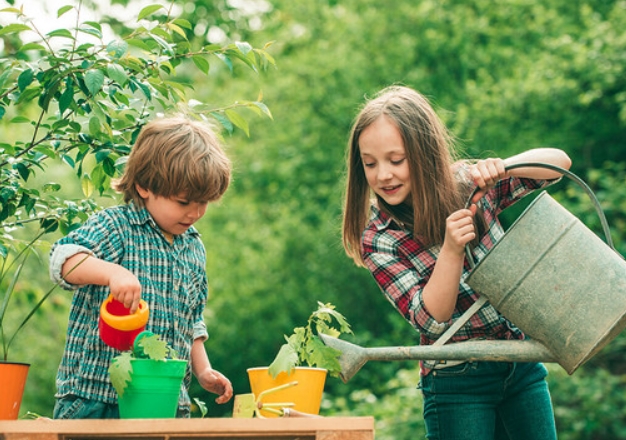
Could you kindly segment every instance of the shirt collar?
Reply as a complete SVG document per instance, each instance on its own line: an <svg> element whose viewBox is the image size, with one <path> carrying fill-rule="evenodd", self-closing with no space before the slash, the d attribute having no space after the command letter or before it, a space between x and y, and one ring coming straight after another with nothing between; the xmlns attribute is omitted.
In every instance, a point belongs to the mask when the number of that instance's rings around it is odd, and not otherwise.
<svg viewBox="0 0 626 440"><path fill-rule="evenodd" d="M379 231L389 228L392 222L396 223L393 218L386 213L380 210L375 202L371 206L370 225L375 228Z"/></svg>
<svg viewBox="0 0 626 440"><path fill-rule="evenodd" d="M137 225L150 224L154 229L158 231L160 229L147 209L138 205L132 201L127 204L129 223ZM195 236L199 236L200 234L194 226L191 226L182 236L188 235Z"/></svg>

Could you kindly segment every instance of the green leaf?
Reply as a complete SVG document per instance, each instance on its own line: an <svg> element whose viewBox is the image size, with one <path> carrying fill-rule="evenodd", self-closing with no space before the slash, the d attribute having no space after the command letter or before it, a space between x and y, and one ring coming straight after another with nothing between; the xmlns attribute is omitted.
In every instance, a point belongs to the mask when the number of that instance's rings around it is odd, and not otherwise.
<svg viewBox="0 0 626 440"><path fill-rule="evenodd" d="M0 29L0 36L23 31L32 29L28 26L23 24L17 24L13 23L15 24L10 24Z"/></svg>
<svg viewBox="0 0 626 440"><path fill-rule="evenodd" d="M91 172L90 177L94 187L96 188L100 188L103 186L104 182L106 179L106 174L103 168L102 164L99 164L95 166Z"/></svg>
<svg viewBox="0 0 626 440"><path fill-rule="evenodd" d="M164 6L160 5L151 5L143 8L140 12L138 16L138 21L143 19L157 11L161 9L165 9Z"/></svg>
<svg viewBox="0 0 626 440"><path fill-rule="evenodd" d="M167 358L170 352L167 342L161 339L159 335L154 334L152 335L146 336L141 339L138 344L142 350L144 354L148 356L151 359L159 360L163 360Z"/></svg>
<svg viewBox="0 0 626 440"><path fill-rule="evenodd" d="M103 161L102 163L104 172L107 176L114 177L116 173L115 162L111 157L106 157Z"/></svg>
<svg viewBox="0 0 626 440"><path fill-rule="evenodd" d="M67 84L65 89L61 95L58 102L59 107L59 111L61 115L69 108L74 101L74 90L71 82Z"/></svg>
<svg viewBox="0 0 626 440"><path fill-rule="evenodd" d="M101 89L104 83L104 74L101 70L95 69L90 69L85 73L84 80L85 84L91 95L95 96Z"/></svg>
<svg viewBox="0 0 626 440"><path fill-rule="evenodd" d="M178 34L183 38L186 40L187 38L187 36L185 32L182 28L177 25L173 23L167 23L167 27L169 30Z"/></svg>
<svg viewBox="0 0 626 440"><path fill-rule="evenodd" d="M70 31L66 29L58 29L45 34L49 37L60 37L64 38L75 39L74 38Z"/></svg>
<svg viewBox="0 0 626 440"><path fill-rule="evenodd" d="M322 366L328 370L331 375L335 375L335 372L341 371L341 367L337 358L342 354L339 350L335 349L324 344L322 340L317 336L313 336L308 342L306 349L307 351L307 361L309 365Z"/></svg>
<svg viewBox="0 0 626 440"><path fill-rule="evenodd" d="M23 116L16 116L9 121L12 123L29 123L32 121L28 118Z"/></svg>
<svg viewBox="0 0 626 440"><path fill-rule="evenodd" d="M0 74L0 88L3 87L7 80L9 76L12 72L10 69L8 69L6 70Z"/></svg>
<svg viewBox="0 0 626 440"><path fill-rule="evenodd" d="M61 185L56 183L47 183L42 186L43 191L48 193L57 192L61 189Z"/></svg>
<svg viewBox="0 0 626 440"><path fill-rule="evenodd" d="M237 112L231 109L225 110L225 114L232 123L239 128L245 132L248 137L249 135L249 125L247 121Z"/></svg>
<svg viewBox="0 0 626 440"><path fill-rule="evenodd" d="M198 407L201 413L202 418L204 418L208 412L208 409L205 402L200 400L197 398L193 398L194 401Z"/></svg>
<svg viewBox="0 0 626 440"><path fill-rule="evenodd" d="M93 21L85 21L83 24L91 27L101 32L102 31L102 27L100 23Z"/></svg>
<svg viewBox="0 0 626 440"><path fill-rule="evenodd" d="M229 119L224 116L223 114L216 112L212 112L210 113L229 133L233 134L234 128L232 124Z"/></svg>
<svg viewBox="0 0 626 440"><path fill-rule="evenodd" d="M249 43L245 42L236 42L235 44L238 49L240 50L243 55L245 55L252 50L252 46Z"/></svg>
<svg viewBox="0 0 626 440"><path fill-rule="evenodd" d="M143 93L149 101L152 99L152 95L149 87L143 84L135 79L130 79L131 84L132 84L138 87Z"/></svg>
<svg viewBox="0 0 626 440"><path fill-rule="evenodd" d="M233 72L233 67L232 60L227 56L223 54L218 53L214 55L217 57L225 63L231 72Z"/></svg>
<svg viewBox="0 0 626 440"><path fill-rule="evenodd" d="M128 42L121 40L116 40L111 42L107 46L107 53L112 57L116 59L120 59L122 57L127 53L128 49Z"/></svg>
<svg viewBox="0 0 626 440"><path fill-rule="evenodd" d="M210 65L208 61L202 56L198 55L194 55L192 58L193 63L195 64L197 68L205 74L209 74Z"/></svg>
<svg viewBox="0 0 626 440"><path fill-rule="evenodd" d="M271 119L273 119L271 112L267 106L263 103L258 101L254 101L256 102L251 102L247 104L247 108L248 108L260 116L264 115L270 118Z"/></svg>
<svg viewBox="0 0 626 440"><path fill-rule="evenodd" d="M30 173L30 172L29 168L25 166L22 162L18 162L13 165L13 168L17 170L23 180L26 181L28 180Z"/></svg>
<svg viewBox="0 0 626 440"><path fill-rule="evenodd" d="M275 377L282 372L286 372L290 374L298 364L298 354L294 348L289 344L283 344L274 360L270 365L268 369L273 378L277 378Z"/></svg>
<svg viewBox="0 0 626 440"><path fill-rule="evenodd" d="M28 69L26 70L25 70L19 75L18 80L18 87L20 91L24 90L31 84L34 79L34 73L32 69Z"/></svg>
<svg viewBox="0 0 626 440"><path fill-rule="evenodd" d="M30 42L32 43L27 43L21 46L19 50L21 52L23 52L31 50L36 50L43 51L47 49L42 45L37 43L34 43Z"/></svg>
<svg viewBox="0 0 626 440"><path fill-rule="evenodd" d="M124 86L128 80L128 76L126 72L123 67L118 64L112 64L107 64L107 76L112 80L116 82L121 86Z"/></svg>
<svg viewBox="0 0 626 440"><path fill-rule="evenodd" d="M73 9L73 6L69 5L67 5L58 9L57 14L57 18L61 17L63 15L67 12Z"/></svg>
<svg viewBox="0 0 626 440"><path fill-rule="evenodd" d="M131 380L132 373L131 352L124 352L112 359L108 370L112 384L119 396L123 396L125 390L128 384Z"/></svg>
<svg viewBox="0 0 626 440"><path fill-rule="evenodd" d="M157 30L153 30L153 31L150 35L150 36L158 45L162 47L165 53L169 55L173 55L172 45L169 43L163 38L157 35L156 36Z"/></svg>
<svg viewBox="0 0 626 440"><path fill-rule="evenodd" d="M102 32L97 29L91 28L86 28L82 27L84 28L78 28L78 31L89 35L95 36L95 37L100 39L103 37Z"/></svg>
<svg viewBox="0 0 626 440"><path fill-rule="evenodd" d="M180 18L176 18L178 19L174 19L172 22L183 28L191 30L193 29L192 25L188 20Z"/></svg>
<svg viewBox="0 0 626 440"><path fill-rule="evenodd" d="M96 137L100 133L102 128L101 125L100 121L98 117L92 116L89 120L89 132L92 136Z"/></svg>
<svg viewBox="0 0 626 440"><path fill-rule="evenodd" d="M86 198L91 197L95 188L94 185L88 175L84 174L81 180L81 188L83 193Z"/></svg>

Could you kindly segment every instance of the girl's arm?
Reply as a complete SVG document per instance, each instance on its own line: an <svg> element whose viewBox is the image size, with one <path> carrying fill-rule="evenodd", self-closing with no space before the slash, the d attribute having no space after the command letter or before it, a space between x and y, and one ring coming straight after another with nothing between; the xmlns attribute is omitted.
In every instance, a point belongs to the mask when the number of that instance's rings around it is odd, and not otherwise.
<svg viewBox="0 0 626 440"><path fill-rule="evenodd" d="M474 204L470 209L464 209L456 211L447 218L445 238L430 278L425 286L422 294L425 307L433 318L438 322L447 322L451 317L456 305L460 281L462 275L465 255L465 245L475 237L473 218L476 208Z"/></svg>
<svg viewBox="0 0 626 440"><path fill-rule="evenodd" d="M565 169L569 169L571 165L571 160L565 152L559 149L551 148L536 148L510 157L506 159L490 159L482 160L470 167L470 174L476 186L482 189L471 199L474 203L481 199L498 181L508 177L512 177L538 179L555 179L561 177L560 173L546 168L534 167L522 167L506 171L505 167L512 165L524 163L544 163L557 166Z"/></svg>
<svg viewBox="0 0 626 440"><path fill-rule="evenodd" d="M204 341L201 337L194 340L191 353L191 360L192 370L202 388L219 396L215 399L216 403L221 404L228 402L231 398L233 394L233 390L231 382L220 372L212 368L204 345Z"/></svg>
<svg viewBox="0 0 626 440"><path fill-rule="evenodd" d="M459 290L459 285L463 269L465 254L465 245L475 238L473 217L476 211L476 206L472 205L469 209L462 209L453 213L447 218L445 238L432 274L423 291L423 301L430 314L439 322L444 322L450 319L454 311ZM506 159L488 159L480 161L470 167L470 175L481 190L477 192L471 201L476 202L501 179L509 176L538 179L554 179L562 176L558 172L544 168L532 167L523 167L507 171L505 167L509 165L530 162L548 163L568 170L571 165L571 161L568 155L561 150L552 148L539 148L524 152Z"/></svg>
<svg viewBox="0 0 626 440"><path fill-rule="evenodd" d="M569 170L571 164L571 160L565 152L559 149L551 148L539 148L526 151L517 155L508 158L504 160L505 166L528 162L543 163L557 166ZM522 167L508 171L509 175L515 177L538 179L554 179L560 177L560 173L545 168L531 167Z"/></svg>
<svg viewBox="0 0 626 440"><path fill-rule="evenodd" d="M141 297L141 286L138 279L134 274L118 264L108 262L91 255L84 253L78 253L68 258L63 265L61 271L61 275L66 282L77 285L85 285L89 284L98 285L109 286L111 293L115 299L123 303L133 313L137 310Z"/></svg>

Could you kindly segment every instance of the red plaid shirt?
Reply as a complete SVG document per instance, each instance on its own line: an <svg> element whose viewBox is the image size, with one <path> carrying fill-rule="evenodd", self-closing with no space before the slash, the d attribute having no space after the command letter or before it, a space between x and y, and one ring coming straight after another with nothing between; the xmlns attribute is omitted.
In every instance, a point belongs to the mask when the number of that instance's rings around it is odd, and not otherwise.
<svg viewBox="0 0 626 440"><path fill-rule="evenodd" d="M424 305L422 293L434 269L442 245L427 247L409 231L405 229L390 217L378 209L376 205L372 205L370 221L362 236L361 251L366 265L387 298L402 315L420 334L420 345L431 345L478 299L478 295L464 281L470 272L470 266L466 260L461 280L456 305L451 319L445 322L438 322L433 318ZM548 185L554 181L511 178L502 180L479 202L489 228L473 251L476 263L483 258L499 239L505 234L497 215L503 210L534 190ZM456 342L474 338L497 339L523 339L525 334L502 316L494 307L487 302L450 340ZM427 375L428 371L422 364L422 373Z"/></svg>

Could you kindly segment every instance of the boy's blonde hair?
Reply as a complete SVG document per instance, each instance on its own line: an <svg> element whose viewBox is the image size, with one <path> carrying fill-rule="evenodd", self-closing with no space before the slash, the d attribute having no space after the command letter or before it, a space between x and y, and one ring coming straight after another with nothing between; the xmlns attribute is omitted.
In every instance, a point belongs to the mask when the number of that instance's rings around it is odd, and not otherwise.
<svg viewBox="0 0 626 440"><path fill-rule="evenodd" d="M201 202L209 202L219 200L229 186L231 177L231 163L226 155L216 134L206 123L189 119L183 116L174 116L152 120L143 127L129 156L123 176L112 186L122 194L126 203L132 201L142 207L144 203L135 186L151 191L156 195L168 198L183 195L188 201Z"/></svg>

